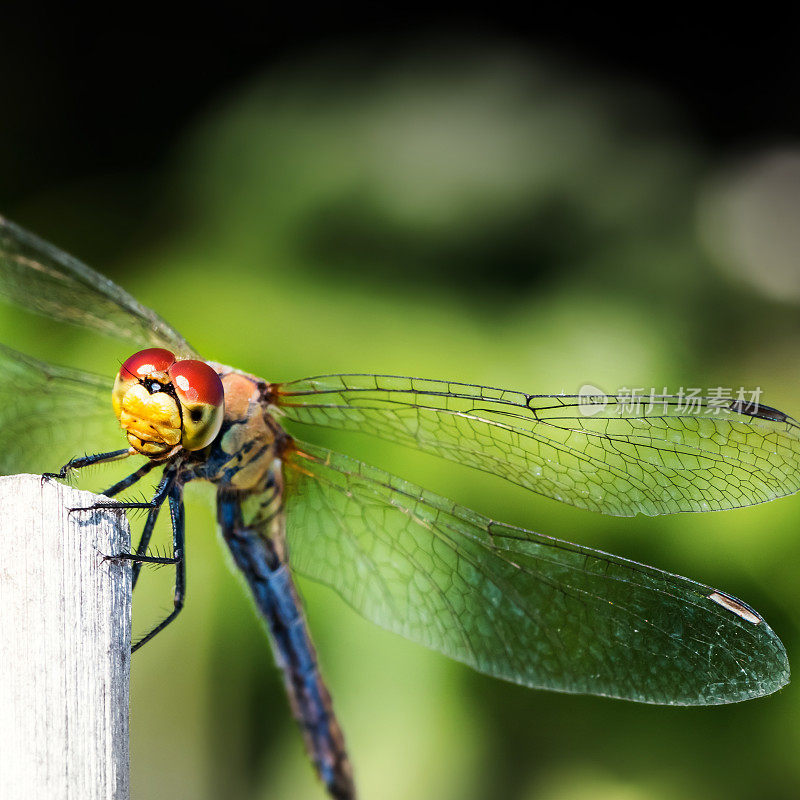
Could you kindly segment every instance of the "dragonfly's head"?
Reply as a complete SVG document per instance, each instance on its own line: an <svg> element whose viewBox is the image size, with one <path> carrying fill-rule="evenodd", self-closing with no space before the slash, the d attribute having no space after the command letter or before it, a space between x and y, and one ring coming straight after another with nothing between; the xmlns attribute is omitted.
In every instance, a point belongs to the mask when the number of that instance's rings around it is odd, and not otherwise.
<svg viewBox="0 0 800 800"><path fill-rule="evenodd" d="M179 448L191 451L203 449L215 439L221 427L224 415L224 391L219 375L206 362L194 360L177 360L171 351L159 348L151 348L136 353L125 361L117 374L112 394L112 404L120 425L126 431L129 444L140 453L151 458L160 458Z"/></svg>

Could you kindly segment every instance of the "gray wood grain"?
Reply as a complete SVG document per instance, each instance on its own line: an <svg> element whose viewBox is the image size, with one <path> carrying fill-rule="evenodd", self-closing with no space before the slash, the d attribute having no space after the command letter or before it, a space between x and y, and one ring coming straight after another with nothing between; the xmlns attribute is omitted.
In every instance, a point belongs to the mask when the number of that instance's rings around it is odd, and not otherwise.
<svg viewBox="0 0 800 800"><path fill-rule="evenodd" d="M102 560L102 555L129 550L129 528L123 512L67 513L69 508L90 506L99 497L30 475L0 477L0 715L0 797L4 800L129 800L128 716L131 619L131 566Z"/></svg>

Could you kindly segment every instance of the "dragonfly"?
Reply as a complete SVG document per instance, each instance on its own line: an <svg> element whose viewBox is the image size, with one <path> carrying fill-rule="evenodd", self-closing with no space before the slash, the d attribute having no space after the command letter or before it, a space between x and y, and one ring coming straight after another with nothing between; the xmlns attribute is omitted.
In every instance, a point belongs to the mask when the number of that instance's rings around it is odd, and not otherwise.
<svg viewBox="0 0 800 800"><path fill-rule="evenodd" d="M19 472L69 446L74 457L48 475L64 479L87 466L130 459L138 465L105 491L102 507L147 509L137 549L112 557L131 562L134 586L143 564L170 564L175 570L174 604L168 616L132 647L134 651L176 619L185 601L187 549L183 493L188 482L201 479L215 485L218 528L263 617L291 706L317 773L332 798L354 798L356 788L344 740L320 667L295 581L298 574L330 587L366 619L492 676L535 688L670 705L711 705L742 701L772 693L789 681L786 649L761 615L736 597L719 589L611 554L499 522L354 458L301 440L288 431L298 424L372 435L490 473L549 498L607 515L642 515L734 509L792 494L800 488L800 424L778 410L752 402L703 400L689 411L673 395L650 407L621 396L541 395L449 381L371 374L337 374L276 383L200 356L172 326L113 282L11 222L0 218L0 297L31 312L123 340L132 352L119 369L102 364L98 374L50 364L2 345L0 351L0 469ZM169 508L173 547L169 556L151 554L150 541L159 511ZM156 470L160 477L151 500L132 504L116 497ZM90 442L64 436L75 421L95 432Z"/></svg>

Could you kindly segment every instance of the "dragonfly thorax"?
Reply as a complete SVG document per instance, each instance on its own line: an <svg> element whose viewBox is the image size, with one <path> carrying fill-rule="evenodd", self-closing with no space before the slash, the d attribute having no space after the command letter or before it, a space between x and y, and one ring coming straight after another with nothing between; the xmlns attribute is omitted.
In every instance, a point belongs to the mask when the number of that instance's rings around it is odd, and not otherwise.
<svg viewBox="0 0 800 800"><path fill-rule="evenodd" d="M267 483L275 462L289 438L267 411L263 392L264 382L254 376L219 365L225 396L225 420L217 444L213 447L202 476L238 492L247 493L257 491Z"/></svg>
<svg viewBox="0 0 800 800"><path fill-rule="evenodd" d="M150 458L159 459L169 456L181 449L192 451L204 449L217 437L224 417L224 395L221 381L217 373L205 362L194 360L177 360L170 351L159 348L151 348L139 352L127 359L117 375L112 393L112 404L120 425L126 432L129 444L138 452Z"/></svg>

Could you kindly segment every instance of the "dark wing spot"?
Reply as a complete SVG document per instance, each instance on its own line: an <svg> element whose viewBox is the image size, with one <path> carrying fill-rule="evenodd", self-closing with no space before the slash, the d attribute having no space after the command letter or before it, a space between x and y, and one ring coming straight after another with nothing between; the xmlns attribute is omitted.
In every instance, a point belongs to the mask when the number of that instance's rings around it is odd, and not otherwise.
<svg viewBox="0 0 800 800"><path fill-rule="evenodd" d="M758 418L779 422L783 422L787 421L787 415L780 411L771 407L758 403L739 401L732 401L730 408L734 412L747 415Z"/></svg>

